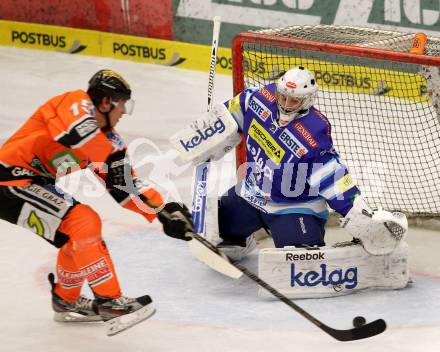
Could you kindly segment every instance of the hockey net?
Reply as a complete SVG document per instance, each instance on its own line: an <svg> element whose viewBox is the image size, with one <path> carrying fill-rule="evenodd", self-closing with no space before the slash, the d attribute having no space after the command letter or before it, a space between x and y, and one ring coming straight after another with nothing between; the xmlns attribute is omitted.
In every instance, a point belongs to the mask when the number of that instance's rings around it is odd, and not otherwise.
<svg viewBox="0 0 440 352"><path fill-rule="evenodd" d="M234 90L235 94L248 87L260 87L275 81L284 71L296 66L303 66L313 71L320 89L315 106L328 117L332 125L332 136L336 149L349 168L370 206L402 211L417 222L437 227L440 214L440 110L439 98L440 82L438 68L440 64L440 38L429 37L424 55L409 54L415 34L350 27L321 26L296 26L240 33L235 37L232 45ZM244 161L243 145L237 151L237 165Z"/></svg>

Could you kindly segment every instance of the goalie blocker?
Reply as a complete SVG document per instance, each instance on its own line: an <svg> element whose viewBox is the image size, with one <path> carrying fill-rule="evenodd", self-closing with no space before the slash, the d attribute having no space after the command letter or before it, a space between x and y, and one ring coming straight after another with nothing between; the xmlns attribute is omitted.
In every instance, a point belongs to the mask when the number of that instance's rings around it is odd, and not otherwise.
<svg viewBox="0 0 440 352"><path fill-rule="evenodd" d="M385 255L369 255L358 242L348 242L336 244L332 247L297 248L293 247L275 248L266 248L259 251L259 277L261 278L287 297L292 299L301 298L316 298L331 297L350 294L361 290L374 288L385 289L399 289L407 286L409 279L408 245L402 240L392 253ZM259 295L265 297L272 297L267 291L260 288Z"/></svg>
<svg viewBox="0 0 440 352"><path fill-rule="evenodd" d="M175 134L170 138L170 142L179 153L180 158L185 162L191 162L196 165L209 160L217 160L224 156L224 154L233 149L241 140L237 123L228 110L223 104L215 104L211 111L206 113L199 119L192 122L190 126Z"/></svg>

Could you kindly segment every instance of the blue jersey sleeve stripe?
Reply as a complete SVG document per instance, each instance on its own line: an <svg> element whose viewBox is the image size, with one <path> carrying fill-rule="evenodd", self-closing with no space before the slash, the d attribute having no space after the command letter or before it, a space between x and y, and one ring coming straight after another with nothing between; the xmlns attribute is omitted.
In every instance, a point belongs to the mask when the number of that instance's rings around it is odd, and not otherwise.
<svg viewBox="0 0 440 352"><path fill-rule="evenodd" d="M239 103L241 96L239 95L225 102L224 101L224 106L227 108L231 115L234 119L238 126L238 130L240 133L243 131L244 119L244 115L242 109L241 104Z"/></svg>
<svg viewBox="0 0 440 352"><path fill-rule="evenodd" d="M343 190L341 190L340 186L336 183L346 175L341 175L343 176L339 178L332 183L324 189L319 192L326 200L332 200L337 197L351 190L351 189L356 186L354 184L347 189Z"/></svg>
<svg viewBox="0 0 440 352"><path fill-rule="evenodd" d="M245 112L248 109L249 105L250 98L251 98L254 92L255 91L253 91L249 89L242 93L243 95L244 93L244 106Z"/></svg>
<svg viewBox="0 0 440 352"><path fill-rule="evenodd" d="M231 115L234 119L238 126L239 132L242 132L243 128L244 120L244 116L240 109L239 111L231 112Z"/></svg>
<svg viewBox="0 0 440 352"><path fill-rule="evenodd" d="M317 171L313 170L311 176L310 174L308 182L311 187L316 187L326 179L330 177L340 170L340 169L344 167L336 160L338 159L333 158L328 162L323 165L316 170Z"/></svg>
<svg viewBox="0 0 440 352"><path fill-rule="evenodd" d="M353 198L354 198L356 194L360 194L360 190L356 187L352 187L352 188L346 191L340 199L339 200L336 196L335 198L331 200L327 200L328 203L330 207L343 216L345 216L352 207L353 205Z"/></svg>
<svg viewBox="0 0 440 352"><path fill-rule="evenodd" d="M321 195L327 200L332 200L342 194L344 192L341 192L339 188L336 184L333 183L324 190L320 192L320 196Z"/></svg>
<svg viewBox="0 0 440 352"><path fill-rule="evenodd" d="M314 189L318 189L320 191L318 192L323 192L325 190L329 187L336 183L349 173L347 169L344 167L340 167L334 174L330 175L321 181Z"/></svg>

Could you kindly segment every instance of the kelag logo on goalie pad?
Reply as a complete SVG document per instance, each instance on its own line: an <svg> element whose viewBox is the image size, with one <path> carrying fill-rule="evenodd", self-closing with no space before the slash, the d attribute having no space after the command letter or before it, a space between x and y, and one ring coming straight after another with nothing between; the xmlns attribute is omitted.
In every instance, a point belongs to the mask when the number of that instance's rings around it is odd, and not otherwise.
<svg viewBox="0 0 440 352"><path fill-rule="evenodd" d="M299 286L301 287L305 286L312 287L320 285L325 286L331 285L332 286L345 284L345 288L350 289L354 289L358 284L358 276L357 267L349 268L345 271L345 273L343 269L336 269L332 271L328 272L326 264L320 264L321 272L312 271L304 272L300 271L296 272L296 267L293 262L291 265L291 287Z"/></svg>

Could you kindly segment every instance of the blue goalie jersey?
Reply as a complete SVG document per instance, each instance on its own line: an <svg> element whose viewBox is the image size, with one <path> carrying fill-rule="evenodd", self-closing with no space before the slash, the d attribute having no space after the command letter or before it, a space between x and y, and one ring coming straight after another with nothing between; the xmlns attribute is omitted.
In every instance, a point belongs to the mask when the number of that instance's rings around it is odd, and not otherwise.
<svg viewBox="0 0 440 352"><path fill-rule="evenodd" d="M334 149L331 136L331 126L327 118L313 106L283 127L278 124L278 109L275 96L276 84L271 84L259 89L247 89L224 104L237 122L246 142L246 153L245 176L240 186L240 196L253 206L265 212L275 214L298 213L314 215L327 220L329 214L327 204L337 212L344 216L351 209L354 197L361 192L352 181L347 170Z"/></svg>

